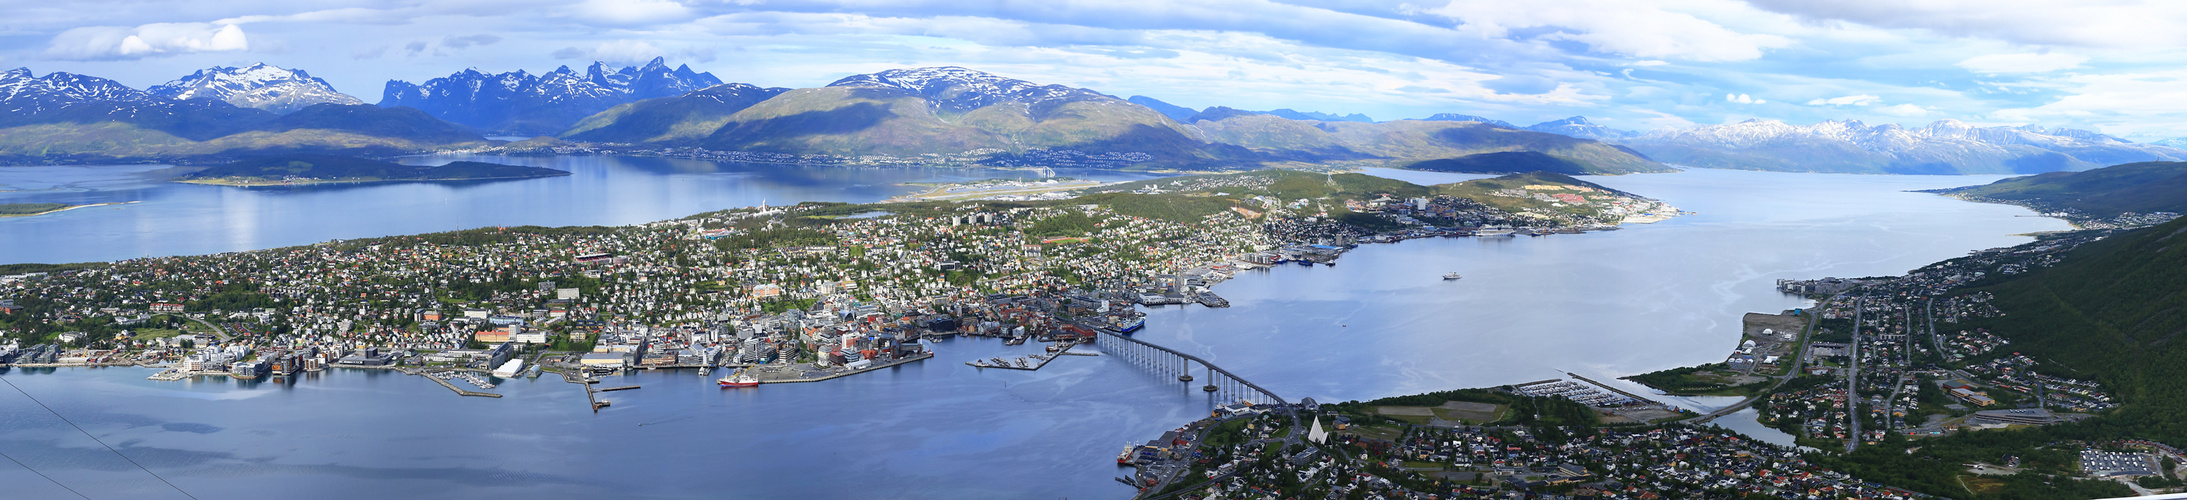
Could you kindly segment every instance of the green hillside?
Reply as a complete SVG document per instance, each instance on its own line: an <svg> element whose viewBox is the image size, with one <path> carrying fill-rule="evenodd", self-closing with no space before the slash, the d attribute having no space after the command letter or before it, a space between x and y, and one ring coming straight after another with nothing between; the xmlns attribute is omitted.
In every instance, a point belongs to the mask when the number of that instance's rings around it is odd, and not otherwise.
<svg viewBox="0 0 2187 500"><path fill-rule="evenodd" d="M1515 192L1533 192L1528 187L1557 187L1556 192L1574 191L1605 195L1633 195L1555 172L1530 172L1469 181L1431 186L1434 194L1465 198L1511 212L1543 211L1568 213L1576 215L1593 216L1599 212L1586 204L1555 203L1531 197L1511 196Z"/></svg>
<svg viewBox="0 0 2187 500"><path fill-rule="evenodd" d="M2187 254L2187 218L2110 237L2073 250L2062 265L2021 274L1983 288L1997 295L1993 303L2008 315L1971 326L1988 328L2014 341L2016 349L2058 362L2064 370L2089 375L2116 389L2124 406L2106 422L2108 426L2177 444L2187 444L2187 335Z"/></svg>
<svg viewBox="0 0 2187 500"><path fill-rule="evenodd" d="M2071 464L2073 457L2055 449L2057 445L2102 444L2133 438L2178 445L2187 444L2187 336L2187 223L2187 218L2165 224L2111 235L2067 252L2060 264L2015 275L1995 275L1962 292L1991 292L2003 316L1963 322L1953 328L1985 329L2011 340L2011 351L2039 360L2042 373L2099 381L2121 407L2081 422L2048 426L1964 432L1946 437L1910 441L1894 436L1845 456L1825 458L1825 464L1861 477L1938 494L1962 494L1966 463L2021 456ZM2083 498L2118 495L2120 490L2100 494L2082 489L2098 483L2041 480L2007 483L2002 490L1974 498Z"/></svg>
<svg viewBox="0 0 2187 500"><path fill-rule="evenodd" d="M715 86L678 96L643 100L619 105L584 119L558 136L564 139L591 142L684 144L706 137L730 121L731 115L787 91L732 84Z"/></svg>
<svg viewBox="0 0 2187 500"><path fill-rule="evenodd" d="M2111 218L2124 213L2187 212L2187 162L2144 162L2124 164L2078 172L2053 172L2030 176L2005 179L1987 185L1973 186L1937 191L1944 194L1971 200L2020 204L2044 211L2072 211L2098 218Z"/></svg>
<svg viewBox="0 0 2187 500"><path fill-rule="evenodd" d="M127 119L51 118L0 128L0 162L43 162L50 161L105 162L162 161L204 162L283 152L388 155L470 145L484 145L482 136L409 108L381 108L370 105L319 104L277 118L261 110L202 110L178 105L172 114L140 114Z"/></svg>

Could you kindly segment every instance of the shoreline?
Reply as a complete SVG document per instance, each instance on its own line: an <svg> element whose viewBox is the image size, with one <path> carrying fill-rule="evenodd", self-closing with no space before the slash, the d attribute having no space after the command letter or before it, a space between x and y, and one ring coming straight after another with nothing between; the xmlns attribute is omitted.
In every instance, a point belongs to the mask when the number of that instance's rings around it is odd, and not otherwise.
<svg viewBox="0 0 2187 500"><path fill-rule="evenodd" d="M115 206L139 203L142 201L128 201L126 202L113 202L78 205L73 205L41 212L26 214L18 214L0 215L1 218L31 217L56 213L63 212L71 210L104 206Z"/></svg>

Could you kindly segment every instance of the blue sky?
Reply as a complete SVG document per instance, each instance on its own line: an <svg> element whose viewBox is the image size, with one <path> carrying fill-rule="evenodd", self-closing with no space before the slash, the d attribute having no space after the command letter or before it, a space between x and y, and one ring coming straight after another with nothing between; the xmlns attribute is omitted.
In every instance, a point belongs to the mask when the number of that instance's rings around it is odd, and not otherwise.
<svg viewBox="0 0 2187 500"><path fill-rule="evenodd" d="M626 65L659 56L735 82L788 87L818 86L850 74L913 66L958 65L1038 82L1080 86L1119 96L1146 95L1189 107L1287 108L1398 119L1448 112L1488 116L1523 124L1582 114L1614 127L1640 130L1761 118L1804 124L1833 118L1920 125L1936 120L2090 128L2139 141L2187 136L2187 2L1971 0L1340 0L1312 2L1253 0L1157 1L582 0L387 1L383 0L74 0L66 2L1 1L11 18L0 25L0 66L86 73L145 88L209 66L262 63L305 70L373 103L388 79L419 81L461 70L542 72L597 60Z"/></svg>

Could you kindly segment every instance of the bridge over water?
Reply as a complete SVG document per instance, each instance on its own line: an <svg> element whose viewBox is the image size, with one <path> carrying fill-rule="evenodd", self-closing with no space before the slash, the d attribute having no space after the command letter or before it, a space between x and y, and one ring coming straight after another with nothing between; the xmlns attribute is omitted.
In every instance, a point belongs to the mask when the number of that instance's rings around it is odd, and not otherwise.
<svg viewBox="0 0 2187 500"><path fill-rule="evenodd" d="M1176 376L1180 382L1199 385L1202 390L1224 401L1246 400L1256 404L1289 404L1286 400L1274 393L1196 356L1105 330L1095 337L1095 345L1103 351L1164 376Z"/></svg>

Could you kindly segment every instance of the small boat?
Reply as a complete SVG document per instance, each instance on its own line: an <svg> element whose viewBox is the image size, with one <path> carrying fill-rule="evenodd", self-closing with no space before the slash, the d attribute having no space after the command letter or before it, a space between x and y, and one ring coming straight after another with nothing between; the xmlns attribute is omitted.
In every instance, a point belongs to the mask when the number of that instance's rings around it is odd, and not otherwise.
<svg viewBox="0 0 2187 500"><path fill-rule="evenodd" d="M1311 267L1314 263L1308 260L1297 260L1296 263L1302 266Z"/></svg>
<svg viewBox="0 0 2187 500"><path fill-rule="evenodd" d="M746 373L741 369L728 376L723 377L717 380L720 387L727 388L756 387L762 382Z"/></svg>
<svg viewBox="0 0 2187 500"><path fill-rule="evenodd" d="M1443 277L1444 280L1456 280L1461 279L1460 273L1452 272L1450 273L1446 273Z"/></svg>

